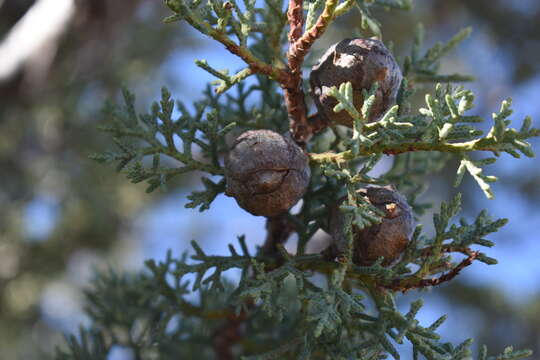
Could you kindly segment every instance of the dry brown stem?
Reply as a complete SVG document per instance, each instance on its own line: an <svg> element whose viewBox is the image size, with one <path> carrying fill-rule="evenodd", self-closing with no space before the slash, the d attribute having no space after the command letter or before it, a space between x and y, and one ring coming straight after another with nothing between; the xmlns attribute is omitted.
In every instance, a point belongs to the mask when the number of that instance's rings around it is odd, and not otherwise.
<svg viewBox="0 0 540 360"><path fill-rule="evenodd" d="M479 257L480 252L471 250L470 248L453 248L449 246L443 246L440 252L460 252L468 256L449 271L436 278L426 279L417 279L413 277L402 279L397 279L387 284L382 285L382 287L395 291L400 291L404 293L412 289L424 288L439 285L452 279L458 275L462 269L472 264L473 261ZM428 256L435 250L433 247L425 248L422 253L424 256Z"/></svg>
<svg viewBox="0 0 540 360"><path fill-rule="evenodd" d="M327 123L320 121L313 123L308 120L307 113L307 108L305 102L305 95L302 86L302 66L304 59L315 40L322 36L333 17L338 0L327 0L324 10L313 27L306 30L302 35L303 19L302 0L290 0L287 14L290 27L289 38L289 49L287 53L288 67L287 71L288 75L286 81L282 82L282 86L289 116L290 128L294 138L300 145L304 146L313 134L327 127ZM315 119L322 120L319 116Z"/></svg>

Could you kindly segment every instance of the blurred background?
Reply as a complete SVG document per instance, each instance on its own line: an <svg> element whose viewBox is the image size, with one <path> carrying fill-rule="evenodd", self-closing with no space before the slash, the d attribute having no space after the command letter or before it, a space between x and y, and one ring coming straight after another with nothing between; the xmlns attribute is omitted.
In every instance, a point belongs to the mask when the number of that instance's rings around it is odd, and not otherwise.
<svg viewBox="0 0 540 360"><path fill-rule="evenodd" d="M161 1L149 0L0 0L0 351L2 359L49 359L55 345L63 342L62 334L73 331L86 322L82 292L95 269L110 267L131 271L141 268L146 258L162 258L169 247L178 256L195 238L208 253L227 253L226 245L242 233L254 249L264 239L264 219L244 213L232 200L221 195L205 213L184 208L187 194L199 185L197 174L181 178L164 193L145 194L145 184L133 185L111 168L89 160L87 155L112 147L108 137L95 129L104 120L99 110L106 99L118 100L121 85L136 93L141 113L158 97L161 85L168 86L175 98L191 103L202 91L211 77L192 63L196 59L207 59L215 67L237 70L242 64L218 45L181 24L164 25L160 20L168 14ZM515 159L505 156L488 170L501 178L494 186L496 200L488 201L472 181L466 181L459 190L464 192L464 215L471 218L486 207L494 217L508 217L512 221L492 238L498 245L487 253L500 261L498 267L475 263L449 284L429 292L419 318L427 323L446 313L451 316L442 329L448 340L459 341L475 336L477 344L487 343L493 353L501 351L506 344L531 348L540 355L540 167L537 159ZM379 13L385 41L393 41L398 56L408 52L416 22L425 24L427 45L447 39L464 27L472 24L474 34L444 61L441 73L461 72L475 75L478 81L467 85L477 93L476 112L489 118L505 97L513 96L515 126L519 126L525 115L532 115L536 127L540 126L540 4L537 0L454 0L438 1L416 0L413 12ZM430 188L422 199L434 202L434 208L457 192L451 186L456 163L429 179ZM340 19L317 45L318 52L347 35L360 20L355 13ZM402 300L404 306L424 294L412 293ZM534 149L540 153L540 141L535 140Z"/></svg>

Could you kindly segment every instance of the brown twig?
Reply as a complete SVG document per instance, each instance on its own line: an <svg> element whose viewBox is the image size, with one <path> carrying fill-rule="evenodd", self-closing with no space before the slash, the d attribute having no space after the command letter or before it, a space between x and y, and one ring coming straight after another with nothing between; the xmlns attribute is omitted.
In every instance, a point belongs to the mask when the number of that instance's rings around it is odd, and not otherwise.
<svg viewBox="0 0 540 360"><path fill-rule="evenodd" d="M423 287L440 285L441 283L446 282L452 279L457 276L462 269L472 264L472 263L479 255L479 251L474 251L469 254L469 256L463 260L456 266L450 271L442 275L437 278L431 279L425 279L421 281L418 285L418 287Z"/></svg>
<svg viewBox="0 0 540 360"><path fill-rule="evenodd" d="M187 15L182 18L196 29L209 36L215 40L223 44L228 51L242 59L254 73L261 73L281 83L285 81L287 75L285 71L265 62L254 55L247 47L241 46L233 41L225 32L217 29L206 23L198 21L194 17L189 16L190 11L188 7L184 7L180 10L189 15Z"/></svg>
<svg viewBox="0 0 540 360"><path fill-rule="evenodd" d="M322 36L334 15L338 0L327 0L323 11L316 23L311 29L307 29L302 35L303 17L302 0L289 0L289 9L287 13L290 26L289 37L289 49L287 53L288 67L288 76L287 81L282 83L282 87L284 90L284 95L289 115L290 127L293 137L300 145L304 146L313 134L325 128L329 125L319 117L312 118L320 120L315 123L310 121L307 116L307 108L305 102L305 96L302 87L302 64L304 59L315 40Z"/></svg>
<svg viewBox="0 0 540 360"><path fill-rule="evenodd" d="M294 44L302 36L304 23L303 12L303 4L302 0L290 0L287 13L287 17L290 27L288 36L289 44Z"/></svg>
<svg viewBox="0 0 540 360"><path fill-rule="evenodd" d="M441 249L442 252L460 252L468 256L464 259L450 271L436 278L426 279L418 279L412 276L407 278L398 279L394 280L387 284L383 284L382 287L395 291L400 291L404 293L412 289L424 288L439 285L452 279L458 275L462 269L472 264L473 261L478 258L480 252L471 250L470 248L453 248L449 246L446 246ZM425 249L422 253L423 256L428 256L435 250L431 247Z"/></svg>
<svg viewBox="0 0 540 360"><path fill-rule="evenodd" d="M254 73L258 73L263 74L281 83L285 81L286 77L287 77L285 72L276 68L271 65L264 62L255 57L250 51L245 48L238 45L231 40L224 34L217 32L213 37L224 45L229 52L236 55L242 59L249 67Z"/></svg>
<svg viewBox="0 0 540 360"><path fill-rule="evenodd" d="M292 68L300 67L305 57L316 39L320 38L324 33L334 16L334 12L338 3L338 0L327 0L323 11L312 28L307 30L300 38L290 45L288 57L289 57L289 66ZM292 63L290 62L292 57Z"/></svg>
<svg viewBox="0 0 540 360"><path fill-rule="evenodd" d="M302 72L301 67L303 59L297 60L297 56L293 49L296 42L302 37L304 21L303 14L303 0L290 0L287 13L288 22L290 27L288 39L289 41L289 50L287 54L288 65L286 81L282 82L281 85L284 91L284 97L289 115L290 129L294 139L298 143L303 147L311 137L307 119L307 109L304 94L302 87Z"/></svg>

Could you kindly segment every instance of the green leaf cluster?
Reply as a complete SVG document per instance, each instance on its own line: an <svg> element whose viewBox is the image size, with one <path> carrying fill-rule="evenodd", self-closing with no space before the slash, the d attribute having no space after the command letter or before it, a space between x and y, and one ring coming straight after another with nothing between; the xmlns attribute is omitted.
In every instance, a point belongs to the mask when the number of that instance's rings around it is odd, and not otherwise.
<svg viewBox="0 0 540 360"><path fill-rule="evenodd" d="M395 303L395 294L383 290L369 279L378 278L382 282L393 278L406 259L391 268L382 267L379 262L369 267L352 266L347 268L327 261L319 254L292 256L281 246L278 259L262 254L250 255L244 237L239 237L239 249L229 244L230 256L208 255L193 241L194 254L189 261L186 254L176 260L169 251L163 262L146 261L146 271L135 276L119 275L112 270L96 275L92 289L86 292L87 312L93 321L90 329L82 329L78 337L70 337L65 348L58 351L58 359L103 359L114 344L129 347L142 358L176 358L180 355L200 354L200 358L214 358L206 345L221 328L222 323L235 314L249 313L245 320L246 331L243 335L244 359L273 359L277 358L314 359L329 357L340 359L354 358L375 359L385 352L397 360L402 356L398 346L406 341L413 345L413 358L423 356L428 359L470 359L472 339L467 340L456 346L443 342L437 330L445 321L446 315L429 325L421 325L416 318L423 304L421 299L414 301L406 313L399 312ZM444 240L453 236L455 240L446 246L462 246L473 242L490 246L478 237L495 230L502 223L488 221L482 213L473 224L451 225L447 231L448 220L460 210L457 199L442 207L440 214L435 216L437 235L432 241L424 241L420 252L439 246L440 251ZM519 359L531 355L526 351L507 350L504 354L490 359ZM237 285L223 279L223 272L234 267L242 272ZM426 259L430 273L444 262L435 263L432 258ZM487 359L484 347L478 359ZM413 244L420 246L418 231ZM409 251L405 258L414 258L414 251ZM316 273L329 274L324 281ZM368 298L374 300L375 306L371 306ZM271 325L273 331L264 331ZM420 272L427 267L422 263ZM353 287L362 291L350 291Z"/></svg>
<svg viewBox="0 0 540 360"><path fill-rule="evenodd" d="M487 134L472 124L486 122L482 117L465 114L474 107L474 96L472 92L461 87L437 84L434 94L425 94L425 107L418 109L419 115L407 114L397 116L398 106L391 107L382 118L375 122L366 123L366 115L374 98L373 91L364 93L366 100L361 112L354 109L351 83L343 83L339 89L333 86L331 94L339 101L333 111L347 110L354 120L349 149L339 153L317 154L312 157L318 163L338 163L354 159L360 155L383 154L395 155L415 151L424 151L454 153L462 159L457 172L455 186L459 185L466 171L473 177L488 198L494 197L489 184L496 181L497 177L484 175L482 167L494 163L501 153L507 153L517 158L522 154L529 157L535 156L527 140L540 135L540 130L531 128L532 119L527 116L519 130L510 127L511 121L509 117L512 113L510 106L511 100L502 101L500 112L493 114L493 125ZM476 151L490 152L496 157L480 160L472 160L469 154Z"/></svg>

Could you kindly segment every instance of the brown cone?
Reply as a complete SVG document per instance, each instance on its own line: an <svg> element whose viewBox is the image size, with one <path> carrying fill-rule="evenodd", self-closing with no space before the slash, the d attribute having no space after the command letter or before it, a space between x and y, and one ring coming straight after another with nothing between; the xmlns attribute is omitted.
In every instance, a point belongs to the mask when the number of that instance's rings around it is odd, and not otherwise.
<svg viewBox="0 0 540 360"><path fill-rule="evenodd" d="M310 76L311 93L320 114L328 123L352 126L352 117L344 110L336 113L332 110L337 103L335 98L329 95L330 87L335 86L339 88L340 84L347 82L352 82L354 103L357 109L361 109L364 100L362 90L370 90L374 83L378 81L379 87L376 93L376 100L371 110L368 122L377 121L395 102L402 79L401 71L393 56L380 40L370 39L354 38L343 40L331 46L312 69Z"/></svg>
<svg viewBox="0 0 540 360"><path fill-rule="evenodd" d="M408 244L414 230L413 212L403 196L390 187L370 186L359 191L372 205L380 209L386 214L381 223L360 229L353 225L354 246L353 263L360 265L370 265L382 256L385 258L384 265L388 265L398 258ZM331 251L333 257L339 256L346 251L346 241L344 231L345 217L337 205L331 209L329 229L334 241Z"/></svg>
<svg viewBox="0 0 540 360"><path fill-rule="evenodd" d="M226 194L235 198L240 207L256 216L276 216L288 210L304 195L309 183L310 171L307 157L302 150L287 133L285 136L269 130L252 130L244 133L237 138L225 160Z"/></svg>

